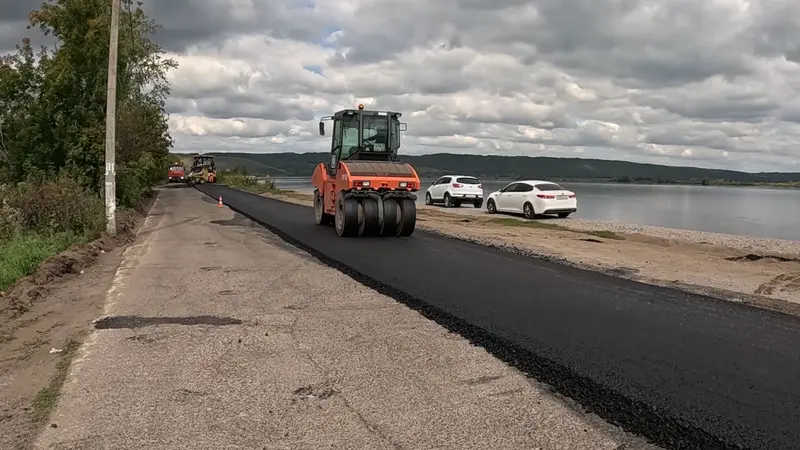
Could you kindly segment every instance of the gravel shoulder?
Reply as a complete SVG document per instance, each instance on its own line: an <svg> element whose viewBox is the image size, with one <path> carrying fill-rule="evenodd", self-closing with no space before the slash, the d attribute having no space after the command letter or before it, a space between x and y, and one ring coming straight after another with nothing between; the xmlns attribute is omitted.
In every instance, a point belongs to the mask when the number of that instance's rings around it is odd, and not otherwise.
<svg viewBox="0 0 800 450"><path fill-rule="evenodd" d="M311 449L327 448L554 449L656 449L648 444L584 412L477 347L403 305L368 288L301 251L193 189L178 189L162 194L154 207L155 219L146 226L120 266L105 305L105 313L77 355L51 423L39 437L36 448L194 449L229 448Z"/></svg>
<svg viewBox="0 0 800 450"><path fill-rule="evenodd" d="M531 221L507 215L492 215L468 206L457 208L419 205L417 227L422 230L486 245L500 247L537 257L550 259L566 264L652 284L666 286L800 316L800 242L758 238L579 219L546 219ZM310 206L312 197L308 194L292 193L262 195Z"/></svg>

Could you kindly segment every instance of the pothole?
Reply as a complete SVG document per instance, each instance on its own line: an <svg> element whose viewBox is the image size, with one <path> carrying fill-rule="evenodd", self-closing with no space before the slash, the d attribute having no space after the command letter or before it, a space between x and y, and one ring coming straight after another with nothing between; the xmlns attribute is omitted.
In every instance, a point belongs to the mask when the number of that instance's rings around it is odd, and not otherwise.
<svg viewBox="0 0 800 450"><path fill-rule="evenodd" d="M95 329L132 329L158 325L180 325L191 326L202 325L219 326L240 325L243 323L240 319L203 315L198 316L178 317L151 317L129 316L116 316L106 317L99 319L94 322Z"/></svg>
<svg viewBox="0 0 800 450"><path fill-rule="evenodd" d="M293 391L293 394L301 399L316 400L323 400L329 398L338 393L339 392L327 383L324 383L320 385L309 385L301 387Z"/></svg>

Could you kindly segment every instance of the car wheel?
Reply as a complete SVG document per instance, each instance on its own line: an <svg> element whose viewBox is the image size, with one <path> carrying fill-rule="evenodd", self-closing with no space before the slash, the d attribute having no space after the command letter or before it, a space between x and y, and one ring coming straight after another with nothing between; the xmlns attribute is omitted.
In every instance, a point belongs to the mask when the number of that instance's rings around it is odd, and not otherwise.
<svg viewBox="0 0 800 450"><path fill-rule="evenodd" d="M491 214L493 214L497 212L496 206L494 200L490 199L487 202L487 211Z"/></svg>
<svg viewBox="0 0 800 450"><path fill-rule="evenodd" d="M428 205L432 205L433 203L432 198L429 192L427 192L425 198L425 204Z"/></svg>
<svg viewBox="0 0 800 450"><path fill-rule="evenodd" d="M447 207L453 207L453 203L451 198L449 194L447 192L444 197L444 206Z"/></svg>
<svg viewBox="0 0 800 450"><path fill-rule="evenodd" d="M533 208L531 204L529 203L525 203L523 209L524 214L525 218L530 219L534 219L535 217L535 213Z"/></svg>

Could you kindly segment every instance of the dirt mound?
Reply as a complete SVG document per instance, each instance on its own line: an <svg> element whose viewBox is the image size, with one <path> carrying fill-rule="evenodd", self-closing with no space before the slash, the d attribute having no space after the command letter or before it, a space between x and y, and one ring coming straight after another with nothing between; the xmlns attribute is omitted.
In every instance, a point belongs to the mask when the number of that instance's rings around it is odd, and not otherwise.
<svg viewBox="0 0 800 450"><path fill-rule="evenodd" d="M135 233L139 223L155 200L155 195L138 204L136 208L122 212L117 217L117 235L112 237L104 233L99 238L84 244L73 245L64 251L47 259L41 263L35 272L25 277L10 287L7 292L0 292L0 310L6 319L12 319L30 310L34 302L47 295L52 284L65 276L79 274L86 268L92 265L100 254L111 251L113 248L130 243L135 237Z"/></svg>

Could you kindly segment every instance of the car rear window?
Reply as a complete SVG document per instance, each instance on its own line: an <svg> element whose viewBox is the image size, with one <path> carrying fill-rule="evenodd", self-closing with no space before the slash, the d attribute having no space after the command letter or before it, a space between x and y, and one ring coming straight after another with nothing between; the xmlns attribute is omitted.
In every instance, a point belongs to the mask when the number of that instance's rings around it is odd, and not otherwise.
<svg viewBox="0 0 800 450"><path fill-rule="evenodd" d="M176 171L181 170L184 168L181 166L172 166L171 165L170 170Z"/></svg>
<svg viewBox="0 0 800 450"><path fill-rule="evenodd" d="M539 184L535 185L536 188L541 191L547 191L564 190L562 187L556 184L548 183L544 183L546 184Z"/></svg>
<svg viewBox="0 0 800 450"><path fill-rule="evenodd" d="M479 180L473 177L460 177L456 179L456 183L465 184L476 185L481 184Z"/></svg>

